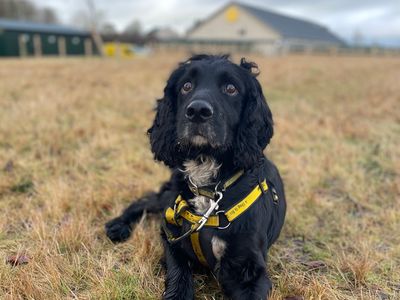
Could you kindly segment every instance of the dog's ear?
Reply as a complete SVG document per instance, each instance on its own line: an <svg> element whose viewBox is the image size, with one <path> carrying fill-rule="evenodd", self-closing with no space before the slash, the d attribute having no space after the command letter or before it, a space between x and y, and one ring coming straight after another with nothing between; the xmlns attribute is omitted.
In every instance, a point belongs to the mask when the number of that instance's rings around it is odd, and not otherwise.
<svg viewBox="0 0 400 300"><path fill-rule="evenodd" d="M157 101L156 115L152 127L148 129L148 133L152 150L155 159L163 162L169 167L174 168L177 164L177 144L176 121L176 112L177 82L184 70L184 66L181 66L173 72L167 82L167 84L164 90L164 97Z"/></svg>
<svg viewBox="0 0 400 300"><path fill-rule="evenodd" d="M253 73L252 69L256 68L258 71L257 64L244 62L247 64L248 75L247 86L248 92L245 106L242 112L241 122L237 130L236 141L234 144L234 161L236 166L241 168L248 169L258 163L263 156L263 150L268 144L273 135L273 123L272 114L267 104L263 94L262 88L255 76L259 73ZM241 65L243 64L243 59Z"/></svg>

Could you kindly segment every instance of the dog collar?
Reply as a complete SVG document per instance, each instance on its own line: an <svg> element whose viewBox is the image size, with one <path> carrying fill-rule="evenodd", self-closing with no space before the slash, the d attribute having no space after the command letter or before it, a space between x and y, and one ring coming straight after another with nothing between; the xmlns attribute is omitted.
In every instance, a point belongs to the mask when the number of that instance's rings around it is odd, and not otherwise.
<svg viewBox="0 0 400 300"><path fill-rule="evenodd" d="M195 184L194 184L190 178L190 176L188 176L188 182L187 180L188 186L189 188L192 193L197 196L204 196L210 199L215 199L219 196L218 192L223 192L236 182L244 173L244 170L240 170L237 172L232 176L225 180L220 182L214 186L207 186L199 187Z"/></svg>

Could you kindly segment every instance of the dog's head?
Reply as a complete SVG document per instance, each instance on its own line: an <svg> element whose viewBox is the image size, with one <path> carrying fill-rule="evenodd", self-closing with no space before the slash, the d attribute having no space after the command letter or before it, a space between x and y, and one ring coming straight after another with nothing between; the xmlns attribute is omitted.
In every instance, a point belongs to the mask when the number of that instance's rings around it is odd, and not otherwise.
<svg viewBox="0 0 400 300"><path fill-rule="evenodd" d="M246 169L257 163L262 156L262 152L269 142L273 134L273 124L271 112L266 102L260 85L256 78L257 64L246 62L244 58L239 65L233 63L225 56L197 55L182 63L171 75L164 90L164 98L158 101L157 112L153 125L148 132L150 137L151 147L156 159L171 167L181 166L184 160L192 158L200 154L205 154L221 157L228 154L232 156L235 166Z"/></svg>

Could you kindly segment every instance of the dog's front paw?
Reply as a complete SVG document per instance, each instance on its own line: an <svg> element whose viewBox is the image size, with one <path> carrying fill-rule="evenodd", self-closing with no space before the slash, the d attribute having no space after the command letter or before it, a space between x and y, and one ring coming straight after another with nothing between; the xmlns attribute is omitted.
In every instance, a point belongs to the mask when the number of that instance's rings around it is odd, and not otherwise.
<svg viewBox="0 0 400 300"><path fill-rule="evenodd" d="M192 290L190 288L188 289L184 289L184 290L180 292L178 291L179 289L175 288L167 287L163 293L162 296L162 300L192 300L194 299L194 295Z"/></svg>
<svg viewBox="0 0 400 300"><path fill-rule="evenodd" d="M130 224L129 224L122 220L122 218L118 217L106 223L105 228L107 237L114 243L117 243L126 241L130 236L132 230Z"/></svg>

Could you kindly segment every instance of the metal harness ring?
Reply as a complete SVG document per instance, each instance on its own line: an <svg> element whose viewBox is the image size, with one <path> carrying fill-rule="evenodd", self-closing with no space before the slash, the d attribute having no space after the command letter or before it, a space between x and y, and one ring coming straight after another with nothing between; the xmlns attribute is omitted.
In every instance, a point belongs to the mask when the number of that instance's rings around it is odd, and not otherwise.
<svg viewBox="0 0 400 300"><path fill-rule="evenodd" d="M220 230L223 230L228 228L231 224L231 223L229 220L227 225L223 227L220 226L216 227ZM225 211L223 210L219 210L221 211L217 211L216 213L217 217L220 213L225 213Z"/></svg>

